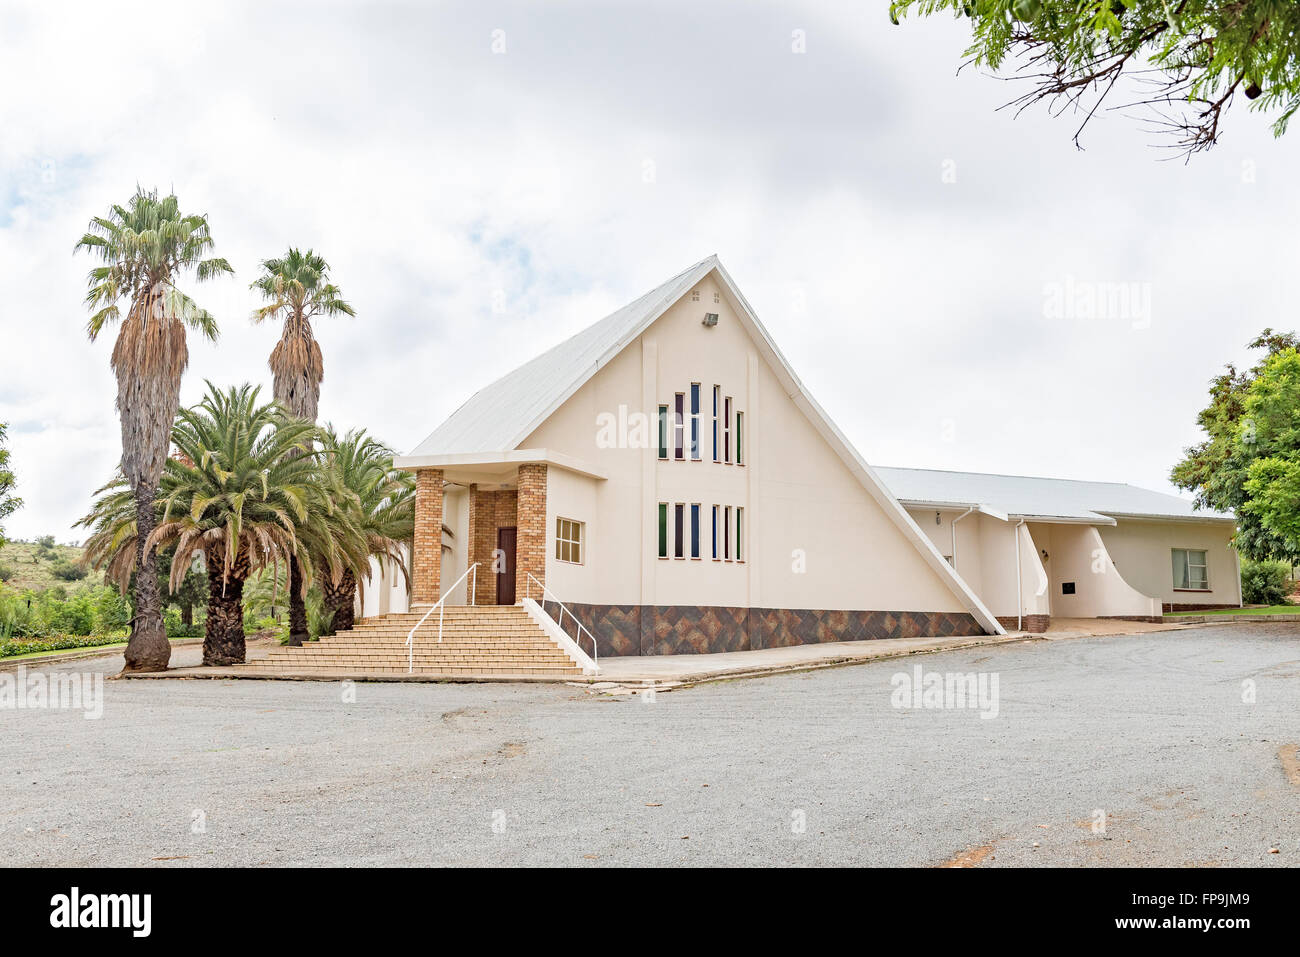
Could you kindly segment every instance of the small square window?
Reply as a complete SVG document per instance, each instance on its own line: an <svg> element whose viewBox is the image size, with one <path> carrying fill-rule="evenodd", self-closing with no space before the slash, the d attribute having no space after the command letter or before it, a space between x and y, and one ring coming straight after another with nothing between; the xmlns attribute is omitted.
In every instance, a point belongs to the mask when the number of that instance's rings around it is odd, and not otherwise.
<svg viewBox="0 0 1300 957"><path fill-rule="evenodd" d="M1062 595L1072 595L1076 594L1076 582L1062 582Z"/></svg>
<svg viewBox="0 0 1300 957"><path fill-rule="evenodd" d="M557 560L570 563L581 564L583 559L582 552L585 527L583 523L568 519L556 517L556 556Z"/></svg>
<svg viewBox="0 0 1300 957"><path fill-rule="evenodd" d="M696 302L700 302L700 295L699 290L693 290L691 296L691 301Z"/></svg>

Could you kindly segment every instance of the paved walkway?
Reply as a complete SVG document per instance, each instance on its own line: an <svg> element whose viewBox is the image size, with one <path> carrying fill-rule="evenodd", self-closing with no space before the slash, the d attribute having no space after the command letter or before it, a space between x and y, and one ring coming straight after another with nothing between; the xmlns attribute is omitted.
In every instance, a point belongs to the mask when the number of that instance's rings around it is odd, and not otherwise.
<svg viewBox="0 0 1300 957"><path fill-rule="evenodd" d="M1096 619L1060 619L1046 633L1012 632L1001 636L929 637L828 643L715 654L658 656L632 656L601 659L602 674L586 681L625 684L681 684L771 673L838 666L860 662L1021 641L1133 634L1177 630L1187 626L1155 623Z"/></svg>
<svg viewBox="0 0 1300 957"><path fill-rule="evenodd" d="M458 676L452 679L428 675L365 676L359 680L402 682L523 682L579 684L612 694L632 693L652 687L664 690L704 682L849 665L862 662L1029 640L1048 640L1180 630L1192 625L1084 619L1059 619L1045 635L1019 631L999 636L926 637L828 643L715 654L607 657L600 661L601 674L583 677L497 676ZM275 675L235 667L202 667L188 655L173 657L174 666L166 672L123 676L142 680L181 678L197 679L294 680L338 681L352 676L344 673L285 672ZM248 660L264 659L270 647L268 643L249 644Z"/></svg>

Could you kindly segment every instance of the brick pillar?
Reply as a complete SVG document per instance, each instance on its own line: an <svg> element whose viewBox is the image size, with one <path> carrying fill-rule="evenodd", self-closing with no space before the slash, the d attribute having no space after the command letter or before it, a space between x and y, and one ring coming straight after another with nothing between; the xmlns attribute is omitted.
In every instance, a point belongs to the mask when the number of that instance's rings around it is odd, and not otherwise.
<svg viewBox="0 0 1300 957"><path fill-rule="evenodd" d="M440 596L441 557L443 513L443 469L418 469L417 474L414 534L412 561L412 604L428 604L436 602Z"/></svg>
<svg viewBox="0 0 1300 957"><path fill-rule="evenodd" d="M520 465L518 472L518 490L516 510L517 541L516 562L516 598L520 601L529 594L528 572L544 584L545 576L547 529L547 465L531 463ZM532 597L538 600L537 586L533 585Z"/></svg>
<svg viewBox="0 0 1300 957"><path fill-rule="evenodd" d="M483 492L476 482L469 487L468 544L470 563L480 563L476 574L475 605L495 605L495 577L491 570L492 549L495 543L494 504L495 498L492 492Z"/></svg>

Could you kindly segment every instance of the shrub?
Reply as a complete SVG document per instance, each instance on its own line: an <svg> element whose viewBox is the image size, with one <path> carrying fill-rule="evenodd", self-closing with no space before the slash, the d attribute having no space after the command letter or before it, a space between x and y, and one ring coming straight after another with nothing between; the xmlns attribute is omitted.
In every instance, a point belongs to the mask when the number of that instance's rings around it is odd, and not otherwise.
<svg viewBox="0 0 1300 957"><path fill-rule="evenodd" d="M126 629L131 618L132 612L129 602L117 589L107 586L101 586L93 591L94 611L96 632L111 633Z"/></svg>
<svg viewBox="0 0 1300 957"><path fill-rule="evenodd" d="M1278 561L1259 561L1243 560L1241 568L1242 584L1242 600L1247 604L1277 605L1286 603L1290 582L1289 577L1290 569L1287 563Z"/></svg>
<svg viewBox="0 0 1300 957"><path fill-rule="evenodd" d="M183 638L200 637L204 635L204 625L200 623L195 623L187 625L183 622L181 610L172 604L165 608L164 617L165 632L168 638Z"/></svg>
<svg viewBox="0 0 1300 957"><path fill-rule="evenodd" d="M78 563L70 562L64 559L60 559L53 562L50 569L51 573L57 578L64 581L78 581L85 578L88 571Z"/></svg>
<svg viewBox="0 0 1300 957"><path fill-rule="evenodd" d="M17 594L8 589L0 588L0 630L16 638L35 638L64 635L119 635L124 632L131 615L129 603L112 587L82 585L70 597L64 587L57 586L38 593L30 590Z"/></svg>
<svg viewBox="0 0 1300 957"><path fill-rule="evenodd" d="M78 636L60 635L46 638L6 639L0 636L0 658L36 653L45 653L69 649L94 647L122 642L125 637L120 635L112 636L97 635L93 636Z"/></svg>

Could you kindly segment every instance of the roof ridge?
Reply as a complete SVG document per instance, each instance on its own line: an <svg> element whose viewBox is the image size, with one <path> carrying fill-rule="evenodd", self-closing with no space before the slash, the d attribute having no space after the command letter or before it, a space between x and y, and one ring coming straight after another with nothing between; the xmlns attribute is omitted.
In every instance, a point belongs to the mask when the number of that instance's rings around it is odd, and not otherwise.
<svg viewBox="0 0 1300 957"><path fill-rule="evenodd" d="M570 343L645 299L666 286L676 281L710 260L716 260L716 253L699 261L651 288L600 318L589 324L509 370L478 391L491 387L504 378Z"/></svg>
<svg viewBox="0 0 1300 957"><path fill-rule="evenodd" d="M575 351L575 355L585 359L585 352L607 340L614 345L623 342L622 326L638 316L645 315L683 293L678 288L687 276L708 267L702 275L721 266L717 253L695 262L608 313L504 372L473 392L438 426L417 445L411 454L416 454L458 418L466 422L465 428L472 428L475 416L481 421L486 413L476 407L483 405L482 397L520 380L546 372L548 363L561 366L551 374L566 377L579 374L579 369L589 367L585 362L579 367L572 362L565 363L564 356L577 342L582 348ZM598 365L603 353L591 355L592 365ZM503 444L507 441L503 433L499 438Z"/></svg>
<svg viewBox="0 0 1300 957"><path fill-rule="evenodd" d="M940 469L903 466L874 466L872 468L899 471L909 471L932 472L947 474L976 475L1003 478L1028 479L1039 481L1070 482L1093 484L1114 485L1138 489L1145 491L1155 491L1130 483L1101 480L1064 478L1060 477L991 472L981 472L957 469Z"/></svg>

